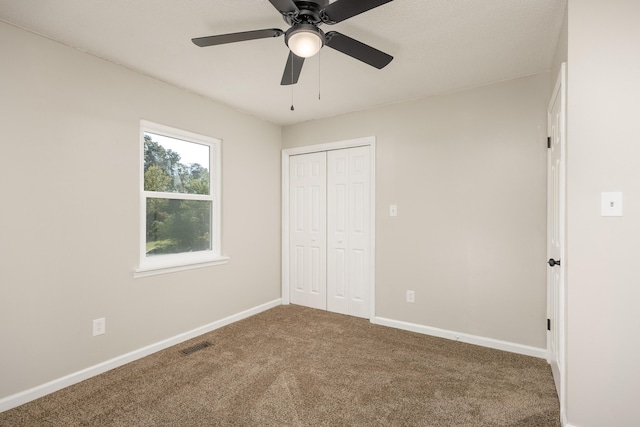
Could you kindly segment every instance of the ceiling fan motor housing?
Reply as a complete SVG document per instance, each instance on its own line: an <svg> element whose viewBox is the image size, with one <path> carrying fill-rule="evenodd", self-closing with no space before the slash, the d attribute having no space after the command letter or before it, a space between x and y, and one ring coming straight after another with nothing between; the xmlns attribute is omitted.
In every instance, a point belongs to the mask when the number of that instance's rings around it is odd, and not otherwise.
<svg viewBox="0 0 640 427"><path fill-rule="evenodd" d="M329 3L329 0L318 0L316 1L293 1L299 10L299 11L294 14L283 14L284 21L293 26L302 23L307 23L315 25L319 25L323 22L320 16L320 11L326 7Z"/></svg>

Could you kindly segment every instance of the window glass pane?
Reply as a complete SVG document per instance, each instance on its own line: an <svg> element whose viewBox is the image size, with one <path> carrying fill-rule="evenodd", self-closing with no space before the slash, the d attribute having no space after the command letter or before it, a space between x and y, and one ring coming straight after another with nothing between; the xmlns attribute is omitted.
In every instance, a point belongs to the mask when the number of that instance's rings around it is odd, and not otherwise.
<svg viewBox="0 0 640 427"><path fill-rule="evenodd" d="M212 205L211 201L147 198L146 205L146 256L181 253L207 250L211 250L211 217Z"/></svg>
<svg viewBox="0 0 640 427"><path fill-rule="evenodd" d="M210 155L208 145L195 143L152 133L144 132L144 191L153 191L192 194L210 194L209 181L210 167L209 163Z"/></svg>

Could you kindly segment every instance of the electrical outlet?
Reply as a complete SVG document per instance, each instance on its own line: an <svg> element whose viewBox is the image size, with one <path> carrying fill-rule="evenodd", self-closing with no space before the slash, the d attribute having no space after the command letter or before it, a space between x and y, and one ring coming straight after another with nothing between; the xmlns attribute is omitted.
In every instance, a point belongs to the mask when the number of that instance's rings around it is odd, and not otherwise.
<svg viewBox="0 0 640 427"><path fill-rule="evenodd" d="M602 192L601 195L601 216L622 216L622 192Z"/></svg>
<svg viewBox="0 0 640 427"><path fill-rule="evenodd" d="M106 330L106 323L105 318L99 318L101 319L97 319L93 320L93 336L95 336L105 334Z"/></svg>
<svg viewBox="0 0 640 427"><path fill-rule="evenodd" d="M407 290L406 295L406 301L410 303L414 303L415 301L415 291L411 290Z"/></svg>

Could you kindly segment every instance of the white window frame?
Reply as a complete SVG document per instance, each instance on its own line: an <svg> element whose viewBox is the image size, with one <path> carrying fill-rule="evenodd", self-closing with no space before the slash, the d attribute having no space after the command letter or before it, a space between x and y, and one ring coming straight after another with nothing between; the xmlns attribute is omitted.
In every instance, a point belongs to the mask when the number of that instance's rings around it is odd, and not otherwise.
<svg viewBox="0 0 640 427"><path fill-rule="evenodd" d="M134 271L134 278L142 277L216 265L228 262L228 257L221 255L221 165L220 152L221 140L187 131L148 121L140 120L140 158L139 162L140 168L139 182L140 200L139 267ZM163 192L145 191L144 186L144 133L157 134L193 143L206 145L210 147L209 153L210 195ZM212 202L211 217L211 250L173 254L156 255L151 257L146 255L146 214L147 198L158 198L192 200L203 200Z"/></svg>

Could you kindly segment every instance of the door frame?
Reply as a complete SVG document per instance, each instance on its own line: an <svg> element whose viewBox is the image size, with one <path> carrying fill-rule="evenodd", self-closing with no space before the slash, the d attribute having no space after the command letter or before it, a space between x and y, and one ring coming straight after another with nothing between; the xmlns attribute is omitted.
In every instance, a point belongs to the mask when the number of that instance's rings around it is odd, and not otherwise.
<svg viewBox="0 0 640 427"><path fill-rule="evenodd" d="M550 101L547 115L548 119L548 134L551 138L551 110L554 103L559 101L561 115L560 120L561 158L559 176L559 222L558 226L560 246L560 256L561 264L555 268L560 268L560 287L558 297L558 317L552 320L557 323L558 338L557 359L561 363L558 372L553 375L558 377L559 383L558 393L562 424L566 424L566 340L567 336L566 331L566 268L567 264L566 249L566 171L567 135L566 130L567 96L567 77L566 64L562 62ZM552 319L552 299L551 273L547 272L547 318ZM551 334L547 333L547 360L553 369L551 357ZM551 224L547 223L547 255L550 255L549 228ZM549 152L547 164L547 177L551 168ZM548 191L547 197L549 210L549 198L553 195Z"/></svg>
<svg viewBox="0 0 640 427"><path fill-rule="evenodd" d="M289 243L289 228L290 224L289 209L289 187L290 183L289 176L289 161L291 156L319 152L323 152L365 146L370 146L370 190L371 202L370 213L371 217L370 226L371 245L370 260L370 307L369 319L372 323L375 316L375 207L375 188L376 140L374 136L292 148L282 149L282 272L282 284L281 288L282 304L286 305L290 304L289 257L290 248Z"/></svg>

